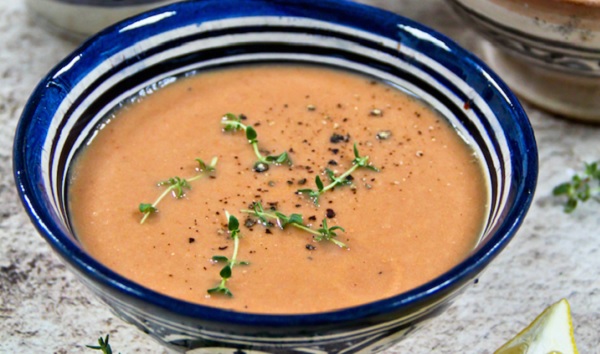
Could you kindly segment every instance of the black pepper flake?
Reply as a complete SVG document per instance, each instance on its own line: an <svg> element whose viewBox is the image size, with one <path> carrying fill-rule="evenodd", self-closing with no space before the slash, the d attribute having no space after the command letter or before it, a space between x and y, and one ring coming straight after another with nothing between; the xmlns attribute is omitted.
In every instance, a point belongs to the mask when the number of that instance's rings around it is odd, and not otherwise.
<svg viewBox="0 0 600 354"><path fill-rule="evenodd" d="M253 169L254 171L258 173L262 173L268 171L269 169L269 168L268 164L262 162L258 162L254 164Z"/></svg>
<svg viewBox="0 0 600 354"><path fill-rule="evenodd" d="M295 204L296 209L297 208L300 208L301 206L301 204Z"/></svg>
<svg viewBox="0 0 600 354"><path fill-rule="evenodd" d="M340 150L336 148L329 148L330 151L335 155L337 155L338 154Z"/></svg>
<svg viewBox="0 0 600 354"><path fill-rule="evenodd" d="M333 166L337 166L339 164L334 160L330 160L329 159L328 164Z"/></svg>
<svg viewBox="0 0 600 354"><path fill-rule="evenodd" d="M314 215L311 216L307 218L309 219L307 220L312 221L316 221L317 219L318 218Z"/></svg>
<svg viewBox="0 0 600 354"><path fill-rule="evenodd" d="M252 218L246 218L245 223L244 221L244 226L248 228L250 228L257 224L256 223L258 221Z"/></svg>
<svg viewBox="0 0 600 354"><path fill-rule="evenodd" d="M269 208L269 209L273 211L277 210L278 204L278 202L268 202Z"/></svg>
<svg viewBox="0 0 600 354"><path fill-rule="evenodd" d="M227 246L219 246L218 249L221 250L225 250L229 247Z"/></svg>
<svg viewBox="0 0 600 354"><path fill-rule="evenodd" d="M384 131L380 131L376 134L376 138L379 140L385 140L389 139L392 135L392 132L389 130L382 130Z"/></svg>
<svg viewBox="0 0 600 354"><path fill-rule="evenodd" d="M190 244L195 242L195 238L191 238L191 236L188 240L188 241Z"/></svg>
<svg viewBox="0 0 600 354"><path fill-rule="evenodd" d="M240 114L239 116L240 120L247 120L247 116L244 114Z"/></svg>
<svg viewBox="0 0 600 354"><path fill-rule="evenodd" d="M270 229L266 229L265 232L267 234L272 234L272 231Z"/></svg>
<svg viewBox="0 0 600 354"><path fill-rule="evenodd" d="M329 218L330 219L335 217L336 215L335 211L332 209L328 208L327 210L326 208L326 214L327 218Z"/></svg>
<svg viewBox="0 0 600 354"><path fill-rule="evenodd" d="M289 185L293 185L294 182L292 180L288 180L285 182Z"/></svg>
<svg viewBox="0 0 600 354"><path fill-rule="evenodd" d="M467 110L471 109L472 103L472 101L470 100L468 100L464 102L464 109Z"/></svg>
<svg viewBox="0 0 600 354"><path fill-rule="evenodd" d="M306 244L305 248L310 251L314 250L317 248L314 245L310 244Z"/></svg>
<svg viewBox="0 0 600 354"><path fill-rule="evenodd" d="M307 183L307 179L305 178L303 178L297 181L298 185L303 185Z"/></svg>
<svg viewBox="0 0 600 354"><path fill-rule="evenodd" d="M353 181L354 179L355 178L351 175L348 175L346 178L347 181Z"/></svg>
<svg viewBox="0 0 600 354"><path fill-rule="evenodd" d="M369 114L371 116L378 117L382 117L383 115L383 111L380 109L372 109Z"/></svg>
<svg viewBox="0 0 600 354"><path fill-rule="evenodd" d="M350 139L350 135L348 134L344 135L340 135L340 134L335 133L331 135L330 140L331 143L348 142Z"/></svg>

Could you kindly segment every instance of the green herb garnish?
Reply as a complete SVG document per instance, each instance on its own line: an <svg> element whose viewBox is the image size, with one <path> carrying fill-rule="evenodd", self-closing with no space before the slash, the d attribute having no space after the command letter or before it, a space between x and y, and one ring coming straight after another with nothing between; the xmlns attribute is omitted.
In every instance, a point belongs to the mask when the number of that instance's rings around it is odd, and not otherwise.
<svg viewBox="0 0 600 354"><path fill-rule="evenodd" d="M227 285L227 281L231 278L233 267L237 265L248 265L248 262L241 261L237 261L237 257L239 246L239 236L240 238L239 222L237 218L226 213L228 220L228 229L230 236L234 241L234 250L231 259L225 256L217 255L212 257L212 260L216 262L224 262L225 266L220 270L221 282L215 287L207 290L208 294L219 293L232 297L233 295Z"/></svg>
<svg viewBox="0 0 600 354"><path fill-rule="evenodd" d="M255 129L242 123L240 117L230 113L227 113L222 119L221 124L225 125L224 131L231 132L235 132L242 129L245 132L248 143L252 145L254 152L258 159L253 168L257 172L264 172L268 169L268 165L279 165L286 164L291 165L292 163L287 151L277 155L263 156L258 147L258 135Z"/></svg>
<svg viewBox="0 0 600 354"><path fill-rule="evenodd" d="M103 354L112 354L112 350L110 345L109 342L109 335L107 334L105 338L100 337L98 340L98 346L96 346L86 345L86 347L94 350L98 350L102 351Z"/></svg>
<svg viewBox="0 0 600 354"><path fill-rule="evenodd" d="M352 162L353 166L348 170L339 176L335 176L334 172L328 169L324 170L331 182L329 185L325 186L319 175L315 176L315 182L317 189L300 189L296 192L301 194L306 195L318 206L319 197L324 193L332 189L337 186L351 185L353 181L349 177L355 170L362 167L378 172L380 170L370 164L368 156L360 156L355 142L353 149L355 157Z"/></svg>
<svg viewBox="0 0 600 354"><path fill-rule="evenodd" d="M215 171L218 159L215 156L208 165L202 159L196 159L199 165L197 169L199 174L188 179L184 179L176 176L164 181L158 183L159 186L168 186L159 197L152 203L140 203L138 209L143 215L140 224L144 223L148 217L158 211L157 206L163 198L164 199L171 192L176 199L182 198L185 194L184 189L191 189L190 183L199 179Z"/></svg>
<svg viewBox="0 0 600 354"><path fill-rule="evenodd" d="M253 215L257 217L263 225L268 226L272 225L269 219L274 220L281 229L283 229L287 226L290 225L313 235L314 240L318 242L325 240L333 243L342 248L348 248L346 244L336 239L337 235L336 230L346 231L341 227L339 226L328 227L326 219L323 219L321 228L315 230L304 224L302 215L296 214L286 215L278 211L266 212L260 202L254 202L250 211L249 209L241 210L240 212Z"/></svg>
<svg viewBox="0 0 600 354"><path fill-rule="evenodd" d="M572 213L576 208L579 202L585 202L591 199L594 199L600 203L600 171L599 162L589 163L585 163L585 168L582 174L575 174L569 182L562 183L553 189L553 195L558 196L566 196L567 200L564 206L564 211L567 213Z"/></svg>

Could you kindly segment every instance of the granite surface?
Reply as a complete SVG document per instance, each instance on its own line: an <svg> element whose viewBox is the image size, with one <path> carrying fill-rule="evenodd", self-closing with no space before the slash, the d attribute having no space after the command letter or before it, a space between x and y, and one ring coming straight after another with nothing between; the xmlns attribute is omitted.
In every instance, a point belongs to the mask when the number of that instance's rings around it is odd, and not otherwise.
<svg viewBox="0 0 600 354"><path fill-rule="evenodd" d="M581 353L600 353L600 203L587 203L571 215L563 214L559 200L551 196L553 186L568 179L571 171L581 168L584 161L600 160L600 126L583 125L550 115L524 103L535 130L540 156L540 177L536 196L529 214L517 236L474 285L468 288L449 309L429 326L385 353L491 353L530 322L542 309L565 296L571 304L577 342ZM12 140L17 121L29 94L44 74L62 58L75 48L76 44L47 31L39 22L30 16L21 0L2 0L0 4L0 319L0 353L76 353L91 352L83 345L94 344L99 335L110 334L113 347L122 353L166 353L155 342L117 318L71 275L33 228L18 201L12 175ZM422 22L448 35L470 50L479 53L481 39L463 25L442 0L365 1L389 9Z"/></svg>

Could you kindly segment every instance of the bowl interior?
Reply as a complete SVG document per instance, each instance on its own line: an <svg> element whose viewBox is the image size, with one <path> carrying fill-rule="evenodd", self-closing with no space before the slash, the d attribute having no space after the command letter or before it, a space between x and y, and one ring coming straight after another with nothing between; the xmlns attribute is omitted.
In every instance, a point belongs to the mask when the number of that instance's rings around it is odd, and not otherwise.
<svg viewBox="0 0 600 354"><path fill-rule="evenodd" d="M184 316L199 317L240 324L261 323L283 326L331 323L354 320L423 304L441 294L452 293L475 277L512 238L530 205L537 177L537 152L531 128L521 106L505 85L476 58L443 36L411 21L383 11L348 2L330 1L216 1L186 2L162 8L123 22L95 36L62 62L40 83L27 105L17 131L14 150L15 174L21 197L36 227L65 261L98 293L110 303L122 295ZM287 316L241 314L185 303L151 291L116 274L93 259L80 246L70 227L66 202L69 167L77 153L109 113L135 97L146 95L180 77L227 66L269 62L324 65L365 74L383 80L416 96L438 111L474 149L482 161L489 183L490 212L479 244L465 260L445 274L418 288L392 298L354 308L323 314Z"/></svg>

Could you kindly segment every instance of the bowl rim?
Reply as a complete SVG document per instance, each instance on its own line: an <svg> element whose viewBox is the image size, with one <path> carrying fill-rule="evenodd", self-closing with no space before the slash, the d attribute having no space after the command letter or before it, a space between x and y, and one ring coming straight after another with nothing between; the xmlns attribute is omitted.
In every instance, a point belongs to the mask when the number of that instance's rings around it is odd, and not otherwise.
<svg viewBox="0 0 600 354"><path fill-rule="evenodd" d="M190 1L168 5L128 19L106 29L88 40L51 70L35 89L26 105L16 130L13 151L13 171L19 196L31 220L39 232L64 261L102 286L116 290L122 295L154 306L182 317L242 326L269 326L285 328L304 326L328 325L358 321L397 312L446 292L452 292L473 279L510 241L520 226L532 202L538 174L537 150L532 128L524 111L516 97L500 79L479 59L447 37L420 24L396 14L366 5L343 0L322 0L315 2L308 0L285 1L281 0L205 0L201 1ZM328 21L333 21L332 16L350 25L382 35L382 29L370 22L363 21L359 24L356 18L348 15L359 13L366 17L376 19L383 24L404 24L425 33L434 40L442 43L464 61L456 64L468 69L477 75L483 75L493 83L494 88L500 91L515 123L522 130L518 132L528 152L523 163L524 177L512 207L506 215L506 220L489 241L451 269L421 286L395 296L361 305L319 313L297 314L269 314L237 312L183 301L156 292L123 277L101 264L86 253L69 238L51 219L44 209L44 205L31 194L36 185L33 177L28 174L27 162L24 157L28 144L26 139L36 108L44 98L47 83L77 57L94 51L97 42L105 41L117 35L121 29L149 18L174 11L176 17L187 10L197 10L201 7L205 10L207 6L223 6L224 2L236 9L234 13L242 16L245 10L254 13L256 9L250 11L246 6L252 4L261 9L271 8L273 13L289 13L292 17L297 7L308 7L307 11L317 16L334 7L338 14L327 16ZM151 31L140 32L142 38L149 35ZM160 23L153 23L154 29L162 28ZM196 21L203 21L201 16Z"/></svg>

